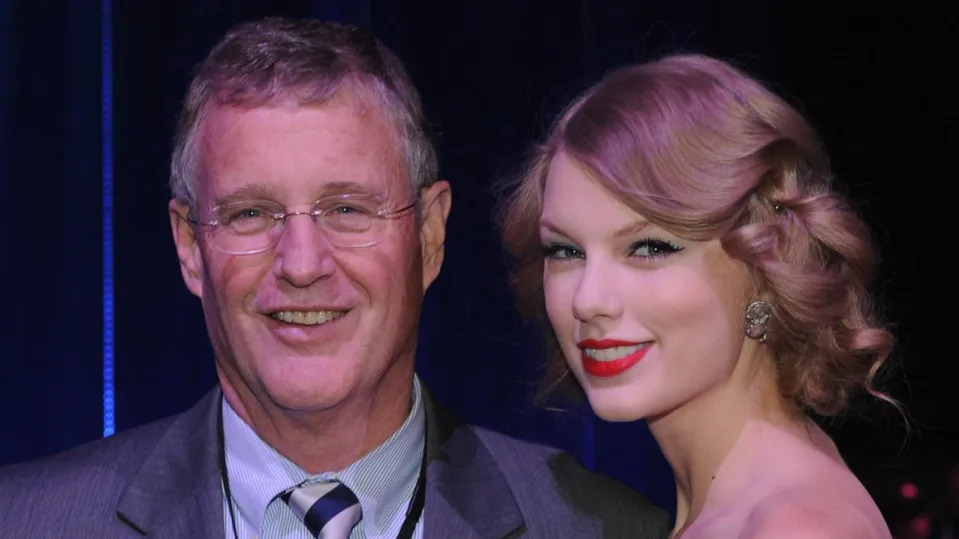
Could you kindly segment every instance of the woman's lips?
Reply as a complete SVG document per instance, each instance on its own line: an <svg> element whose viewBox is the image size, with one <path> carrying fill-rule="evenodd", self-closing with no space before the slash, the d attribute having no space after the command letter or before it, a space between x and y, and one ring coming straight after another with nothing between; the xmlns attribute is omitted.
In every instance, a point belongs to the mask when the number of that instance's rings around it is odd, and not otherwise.
<svg viewBox="0 0 959 539"><path fill-rule="evenodd" d="M584 369L590 375L600 377L613 377L621 374L636 364L645 356L652 344L652 341L638 342L631 342L619 340L607 339L602 340L586 339L576 344L581 351L581 358Z"/></svg>

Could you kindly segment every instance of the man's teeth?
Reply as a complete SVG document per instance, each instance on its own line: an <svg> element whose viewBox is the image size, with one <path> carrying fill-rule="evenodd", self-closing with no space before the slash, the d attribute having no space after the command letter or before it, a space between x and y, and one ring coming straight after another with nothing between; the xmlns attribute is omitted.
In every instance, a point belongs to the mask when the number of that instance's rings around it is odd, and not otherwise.
<svg viewBox="0 0 959 539"><path fill-rule="evenodd" d="M584 353L589 357L598 361L610 361L623 358L649 345L651 343L642 343L637 345L616 347L603 349L596 349L588 348L584 349Z"/></svg>
<svg viewBox="0 0 959 539"><path fill-rule="evenodd" d="M289 323L305 325L316 325L325 323L345 315L345 311L279 311L271 314L274 319Z"/></svg>

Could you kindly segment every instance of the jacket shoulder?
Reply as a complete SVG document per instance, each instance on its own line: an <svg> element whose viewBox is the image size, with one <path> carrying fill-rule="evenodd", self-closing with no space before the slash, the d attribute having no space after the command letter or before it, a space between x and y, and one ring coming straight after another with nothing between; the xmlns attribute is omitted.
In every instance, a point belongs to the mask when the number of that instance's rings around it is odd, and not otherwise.
<svg viewBox="0 0 959 539"><path fill-rule="evenodd" d="M65 536L78 531L75 527L71 533L65 526L95 521L104 523L116 520L115 512L119 498L128 481L136 472L172 423L173 418L167 418L49 456L0 468L0 508L0 536L5 536L6 532L31 531L56 535L62 531Z"/></svg>
<svg viewBox="0 0 959 539"><path fill-rule="evenodd" d="M35 489L49 479L62 484L67 477L73 481L94 480L101 485L110 482L111 477L124 475L124 470L128 471L137 467L169 428L175 418L174 416L121 432L107 438L95 440L50 456L14 464L0 468L0 494L6 489L29 484Z"/></svg>

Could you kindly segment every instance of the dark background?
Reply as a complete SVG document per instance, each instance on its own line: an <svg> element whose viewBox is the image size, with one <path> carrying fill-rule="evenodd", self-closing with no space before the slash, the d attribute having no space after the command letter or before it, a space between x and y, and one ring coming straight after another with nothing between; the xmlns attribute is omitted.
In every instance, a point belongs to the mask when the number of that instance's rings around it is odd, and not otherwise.
<svg viewBox="0 0 959 539"><path fill-rule="evenodd" d="M212 360L198 301L183 287L169 231L166 182L174 121L193 66L232 23L268 15L315 16L371 27L406 63L437 131L442 176L452 182L454 197L444 271L426 298L418 370L440 399L464 419L569 450L589 466L620 478L668 509L675 505L671 475L643 424L606 424L581 407L559 412L534 407L531 398L542 362L538 329L517 320L506 280L506 259L491 222L496 180L511 175L561 107L609 68L681 50L705 52L736 61L799 107L822 134L838 175L875 229L883 257L878 288L900 340L886 389L909 409L909 428L893 409L862 398L844 421L826 423L847 460L893 522L903 509L935 512L946 470L959 463L959 411L955 373L953 287L957 207L952 188L957 176L956 7L932 9L918 3L858 9L847 3L733 1L506 1L464 2L168 0L160 1L0 0L0 268L5 306L0 315L0 464L38 457L102 436L104 346L115 345L116 428L128 428L187 408L214 384ZM904 501L899 489L904 481L918 485L919 497ZM113 218L113 242L103 228L104 214ZM113 180L112 191L103 193L104 175Z"/></svg>

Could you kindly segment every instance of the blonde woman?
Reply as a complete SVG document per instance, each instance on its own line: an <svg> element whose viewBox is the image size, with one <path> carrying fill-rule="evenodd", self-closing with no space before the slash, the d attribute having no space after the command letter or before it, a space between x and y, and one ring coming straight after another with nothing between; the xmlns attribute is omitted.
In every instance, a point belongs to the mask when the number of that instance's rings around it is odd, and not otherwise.
<svg viewBox="0 0 959 539"><path fill-rule="evenodd" d="M568 381L582 389L598 416L613 421L645 419L675 474L678 500L673 538L886 538L891 536L874 501L843 461L830 437L809 418L840 413L853 393L867 388L892 347L892 337L881 325L866 292L876 263L868 229L834 186L825 156L812 129L796 110L754 80L725 62L700 55L678 55L612 72L573 103L555 125L504 211L504 239L518 262L515 279L520 301L528 311L548 315L557 356L550 359L547 387Z"/></svg>

